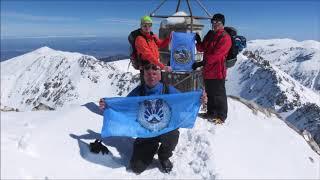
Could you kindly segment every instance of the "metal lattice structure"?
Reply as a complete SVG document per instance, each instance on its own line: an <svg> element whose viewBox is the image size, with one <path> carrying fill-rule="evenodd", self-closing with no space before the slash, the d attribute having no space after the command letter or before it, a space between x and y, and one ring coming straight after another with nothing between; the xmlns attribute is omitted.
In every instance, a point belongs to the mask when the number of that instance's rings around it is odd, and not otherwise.
<svg viewBox="0 0 320 180"><path fill-rule="evenodd" d="M212 17L212 16L207 10L202 3L198 0L196 0L196 1L200 7L204 10L207 15L206 17L202 16L195 16L193 15L189 0L185 0L187 3L188 8L189 12L189 15L185 16L181 15L182 16L165 15L157 15L155 14L167 0L163 0L157 8L153 11L150 14L151 17L161 18L176 17L181 17L190 18L191 20L191 24L190 22L191 28L191 32L193 32L193 20L196 19L211 19ZM176 12L178 12L180 8L181 2L181 0L178 0L178 3L176 8Z"/></svg>

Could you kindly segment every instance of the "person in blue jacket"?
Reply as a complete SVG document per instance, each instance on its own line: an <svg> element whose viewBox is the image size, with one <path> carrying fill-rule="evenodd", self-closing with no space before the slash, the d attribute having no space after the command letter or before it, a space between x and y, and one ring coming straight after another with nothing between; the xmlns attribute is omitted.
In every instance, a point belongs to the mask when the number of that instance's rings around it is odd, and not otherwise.
<svg viewBox="0 0 320 180"><path fill-rule="evenodd" d="M133 147L133 153L130 162L130 167L132 171L138 174L142 173L152 163L154 155L157 153L161 165L163 170L167 173L171 171L173 167L172 163L169 159L172 155L175 148L178 142L179 137L179 133L178 129L169 132L156 137L148 138L136 138ZM153 95L168 94L179 93L179 91L172 86L168 86L160 82L161 78L161 74L160 67L153 64L149 64L144 66L144 79L145 83L137 87L131 91L128 95L128 97L133 96L148 96ZM103 109L107 106L102 98L99 102L99 108Z"/></svg>

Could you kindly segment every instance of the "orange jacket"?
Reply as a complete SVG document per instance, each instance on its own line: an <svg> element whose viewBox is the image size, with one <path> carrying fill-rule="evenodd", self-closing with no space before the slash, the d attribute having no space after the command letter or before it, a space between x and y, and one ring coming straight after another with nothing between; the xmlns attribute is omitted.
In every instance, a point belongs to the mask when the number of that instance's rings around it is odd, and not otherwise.
<svg viewBox="0 0 320 180"><path fill-rule="evenodd" d="M158 48L164 48L167 46L168 46L170 40L170 36L167 38L163 40L160 40L154 33L153 35L149 33L147 34L142 32L143 36L138 36L135 41L135 47L137 51L137 55L144 61L150 61L148 62L158 66L162 69L164 69L165 65L160 62L159 55L160 57Z"/></svg>

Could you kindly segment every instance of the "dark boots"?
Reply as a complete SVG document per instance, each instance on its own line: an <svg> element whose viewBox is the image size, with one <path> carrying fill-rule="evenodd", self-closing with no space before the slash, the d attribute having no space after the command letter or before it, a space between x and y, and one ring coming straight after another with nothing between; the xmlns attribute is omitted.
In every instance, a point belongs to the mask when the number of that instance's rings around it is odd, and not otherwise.
<svg viewBox="0 0 320 180"><path fill-rule="evenodd" d="M149 164L147 164L141 160L138 160L134 162L130 162L130 167L133 172L137 174L139 174L146 170L146 168L147 168ZM165 173L168 173L172 171L173 166L172 162L168 159L164 160L160 160L160 163L162 168Z"/></svg>
<svg viewBox="0 0 320 180"><path fill-rule="evenodd" d="M159 158L160 163L165 173L166 172L167 173L171 171L173 166L169 159L172 155L172 152L175 148L178 142L179 135L179 131L178 130L174 130L174 131L169 132L156 137L150 138L137 138L134 143L133 152L130 162L130 167L132 171L138 174L139 174L145 170L152 163L154 155L157 153ZM159 148L159 144L160 142L160 146Z"/></svg>
<svg viewBox="0 0 320 180"><path fill-rule="evenodd" d="M160 160L160 163L164 172L168 173L171 172L172 168L173 168L173 164L172 163L169 159L164 159L166 160Z"/></svg>

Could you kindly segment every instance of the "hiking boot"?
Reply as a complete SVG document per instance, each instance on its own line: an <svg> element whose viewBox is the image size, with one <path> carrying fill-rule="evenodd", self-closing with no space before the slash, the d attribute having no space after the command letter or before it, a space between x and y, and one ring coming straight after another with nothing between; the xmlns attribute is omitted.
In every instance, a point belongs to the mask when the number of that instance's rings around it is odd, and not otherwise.
<svg viewBox="0 0 320 180"><path fill-rule="evenodd" d="M215 125L222 124L225 122L220 118L215 117L217 118L212 118L208 119L209 122L213 122Z"/></svg>
<svg viewBox="0 0 320 180"><path fill-rule="evenodd" d="M205 113L199 113L198 116L204 119L210 119L211 118L212 120L213 116L211 114Z"/></svg>
<svg viewBox="0 0 320 180"><path fill-rule="evenodd" d="M173 168L173 164L172 163L169 159L164 159L166 160L160 160L160 164L161 164L163 170L167 173L171 172L172 168Z"/></svg>

